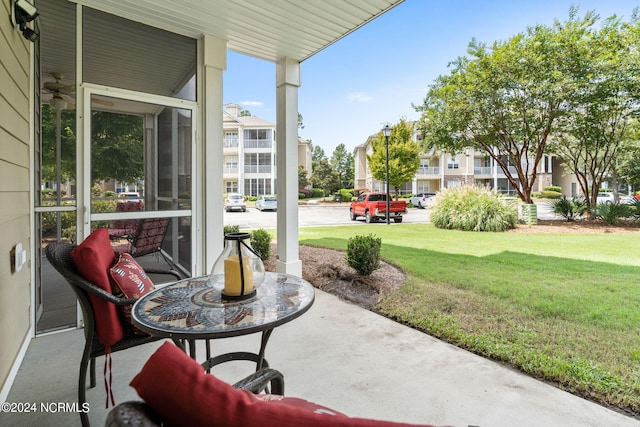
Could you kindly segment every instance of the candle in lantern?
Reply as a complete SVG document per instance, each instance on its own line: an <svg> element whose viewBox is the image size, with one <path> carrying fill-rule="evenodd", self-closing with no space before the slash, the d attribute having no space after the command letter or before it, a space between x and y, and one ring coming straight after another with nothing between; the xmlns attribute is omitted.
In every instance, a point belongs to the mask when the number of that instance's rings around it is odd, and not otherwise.
<svg viewBox="0 0 640 427"><path fill-rule="evenodd" d="M238 255L232 255L224 260L224 294L231 296L239 296L243 295L242 290L242 282L239 259ZM242 261L243 266L245 283L244 286L244 294L250 294L253 290L253 274L249 257L243 256Z"/></svg>

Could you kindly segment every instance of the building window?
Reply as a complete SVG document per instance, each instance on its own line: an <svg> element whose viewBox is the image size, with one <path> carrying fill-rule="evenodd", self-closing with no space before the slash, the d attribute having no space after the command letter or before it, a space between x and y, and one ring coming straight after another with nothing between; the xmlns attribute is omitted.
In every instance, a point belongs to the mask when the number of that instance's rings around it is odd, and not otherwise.
<svg viewBox="0 0 640 427"><path fill-rule="evenodd" d="M252 196L257 196L263 194L269 194L273 193L272 188L272 183L270 178L255 178L253 179L245 179L245 190L244 188L245 195Z"/></svg>
<svg viewBox="0 0 640 427"><path fill-rule="evenodd" d="M227 194L230 193L236 193L239 191L238 188L238 182L236 181L227 181L225 184L225 189Z"/></svg>
<svg viewBox="0 0 640 427"><path fill-rule="evenodd" d="M271 148L273 139L273 129L246 129L243 134L244 138L244 144L243 142L245 148Z"/></svg>
<svg viewBox="0 0 640 427"><path fill-rule="evenodd" d="M271 173L272 169L271 160L271 153L246 153L244 158L245 162L244 173Z"/></svg>
<svg viewBox="0 0 640 427"><path fill-rule="evenodd" d="M459 164L456 158L449 158L447 166L448 169L459 169Z"/></svg>
<svg viewBox="0 0 640 427"><path fill-rule="evenodd" d="M224 173L237 173L238 171L238 156L225 156L225 160Z"/></svg>
<svg viewBox="0 0 640 427"><path fill-rule="evenodd" d="M428 181L418 181L417 184L417 192L420 193L431 192L430 187L430 182Z"/></svg>
<svg viewBox="0 0 640 427"><path fill-rule="evenodd" d="M238 133L236 132L225 132L224 147L238 147Z"/></svg>

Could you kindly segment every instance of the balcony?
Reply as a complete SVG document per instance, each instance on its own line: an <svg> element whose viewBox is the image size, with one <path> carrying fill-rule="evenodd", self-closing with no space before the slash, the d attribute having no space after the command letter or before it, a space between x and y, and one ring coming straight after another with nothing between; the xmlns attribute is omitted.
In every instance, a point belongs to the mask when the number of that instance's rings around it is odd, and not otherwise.
<svg viewBox="0 0 640 427"><path fill-rule="evenodd" d="M224 139L223 142L223 147L226 148L236 148L239 146L239 142L238 139L234 139Z"/></svg>
<svg viewBox="0 0 640 427"><path fill-rule="evenodd" d="M243 147L246 148L258 148L271 149L273 145L273 140L269 139L270 140L260 139L245 139L243 142Z"/></svg>
<svg viewBox="0 0 640 427"><path fill-rule="evenodd" d="M226 175L237 175L239 170L237 164L235 165L225 165L223 169L223 174Z"/></svg>
<svg viewBox="0 0 640 427"><path fill-rule="evenodd" d="M264 174L268 174L272 172L272 165L245 165L244 168L244 173L253 173Z"/></svg>
<svg viewBox="0 0 640 427"><path fill-rule="evenodd" d="M422 166L417 170L417 175L439 175L440 173L440 168L438 167L430 167Z"/></svg>

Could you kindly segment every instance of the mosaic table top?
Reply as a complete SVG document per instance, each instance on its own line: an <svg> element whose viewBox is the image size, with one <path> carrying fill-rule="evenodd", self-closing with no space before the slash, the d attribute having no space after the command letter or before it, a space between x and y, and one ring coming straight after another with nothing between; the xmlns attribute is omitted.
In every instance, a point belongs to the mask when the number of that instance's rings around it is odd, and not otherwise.
<svg viewBox="0 0 640 427"><path fill-rule="evenodd" d="M225 300L220 290L210 282L208 276L183 280L155 290L139 299L132 308L132 319L135 326L152 335L188 339L211 339L242 335L268 330L294 319L308 310L314 302L314 287L300 277L279 273L266 273L265 280L258 289L255 296L245 300L237 301Z"/></svg>

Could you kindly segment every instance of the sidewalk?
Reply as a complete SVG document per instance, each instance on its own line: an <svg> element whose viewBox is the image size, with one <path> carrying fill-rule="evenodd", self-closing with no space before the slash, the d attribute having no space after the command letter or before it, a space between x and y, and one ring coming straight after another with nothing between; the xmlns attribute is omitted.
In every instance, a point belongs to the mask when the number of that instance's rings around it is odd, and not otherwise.
<svg viewBox="0 0 640 427"><path fill-rule="evenodd" d="M477 356L383 317L342 301L327 293L317 291L315 305L301 318L275 329L265 355L271 365L285 374L287 396L299 397L328 406L352 416L438 425L500 427L554 426L571 427L599 426L639 427L640 422L531 378L504 366ZM77 370L83 342L82 331L76 330L36 338L32 341L7 402L76 402ZM154 344L113 354L114 393L118 402L138 398L128 384L159 344ZM79 415L62 412L50 414L0 414L0 425L38 426L42 425L79 426ZM107 414L102 376L104 358L97 360L98 386L87 391L92 425L102 426ZM250 336L213 341L213 352L256 351L259 344L259 333ZM243 362L219 366L214 373L230 383L244 376L252 367Z"/></svg>

